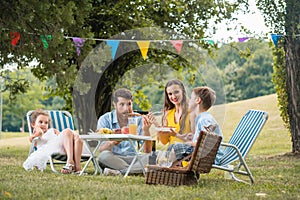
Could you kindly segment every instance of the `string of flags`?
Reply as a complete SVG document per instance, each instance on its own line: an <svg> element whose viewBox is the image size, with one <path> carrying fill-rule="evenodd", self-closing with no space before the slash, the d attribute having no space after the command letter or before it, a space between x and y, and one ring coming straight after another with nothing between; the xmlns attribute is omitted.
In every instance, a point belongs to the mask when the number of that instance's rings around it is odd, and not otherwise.
<svg viewBox="0 0 300 200"><path fill-rule="evenodd" d="M183 44L183 42L190 41L198 41L202 40L206 42L211 45L215 45L215 41L211 39L204 38L200 39L196 39L174 40L122 40L114 39L116 40L109 39L87 38L65 36L64 38L67 39L72 39L73 42L76 50L77 55L79 56L81 52L81 48L83 47L86 40L92 40L105 41L107 45L111 47L111 53L112 59L114 59L120 42L136 42L140 50L142 56L144 60L146 60L148 51L150 44L151 43L156 42L169 41L173 46L176 50L179 55L180 55ZM10 42L13 47L17 46L17 45L21 38L21 33L17 32L10 31L9 37L10 35L11 42ZM49 41L53 40L52 35L42 35L40 36L44 49L47 49L49 46ZM277 46L278 48L278 40L284 37L284 35L278 34L270 34L271 39L276 48ZM241 43L247 41L253 37L241 37L237 39L239 40L237 41ZM300 34L295 36L300 36Z"/></svg>

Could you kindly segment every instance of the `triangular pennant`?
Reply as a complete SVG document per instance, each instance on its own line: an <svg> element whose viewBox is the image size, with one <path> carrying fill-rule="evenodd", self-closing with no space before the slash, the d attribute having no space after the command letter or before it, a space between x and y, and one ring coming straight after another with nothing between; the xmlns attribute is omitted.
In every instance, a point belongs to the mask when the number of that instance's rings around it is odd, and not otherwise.
<svg viewBox="0 0 300 200"><path fill-rule="evenodd" d="M147 55L148 50L150 43L150 41L137 41L137 43L140 49L143 59L145 60Z"/></svg>
<svg viewBox="0 0 300 200"><path fill-rule="evenodd" d="M281 35L275 34L271 34L271 38L276 48L278 45L278 39L279 39L283 36Z"/></svg>
<svg viewBox="0 0 300 200"><path fill-rule="evenodd" d="M46 35L41 35L41 37L43 44L44 48L47 49L49 45L47 41L48 40L52 40L52 35L48 35L44 36Z"/></svg>
<svg viewBox="0 0 300 200"><path fill-rule="evenodd" d="M72 38L72 39L75 45L76 51L78 56L79 56L81 52L81 48L84 44L85 40L81 38L75 37Z"/></svg>
<svg viewBox="0 0 300 200"><path fill-rule="evenodd" d="M20 39L20 33L16 32L14 32L10 31L10 38L12 39L11 44L14 46L16 46L18 42Z"/></svg>
<svg viewBox="0 0 300 200"><path fill-rule="evenodd" d="M249 37L240 37L242 38L238 38L238 41L241 43L249 39Z"/></svg>
<svg viewBox="0 0 300 200"><path fill-rule="evenodd" d="M204 38L201 40L203 40L209 44L212 45L214 45L214 41L212 39L208 39Z"/></svg>
<svg viewBox="0 0 300 200"><path fill-rule="evenodd" d="M107 45L110 46L111 46L112 58L113 61L116 54L119 44L120 41L118 40L106 40Z"/></svg>
<svg viewBox="0 0 300 200"><path fill-rule="evenodd" d="M181 40L173 40L175 41L171 41L172 45L174 46L177 51L178 54L180 54L183 43L183 41Z"/></svg>

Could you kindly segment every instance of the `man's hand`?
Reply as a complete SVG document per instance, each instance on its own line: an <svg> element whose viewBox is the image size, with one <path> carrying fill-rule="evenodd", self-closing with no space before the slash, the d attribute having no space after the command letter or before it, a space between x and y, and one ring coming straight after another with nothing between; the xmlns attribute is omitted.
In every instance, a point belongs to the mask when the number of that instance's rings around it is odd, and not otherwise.
<svg viewBox="0 0 300 200"><path fill-rule="evenodd" d="M144 115L142 116L143 124L142 128L143 130L143 134L146 136L150 136L150 130L149 130L151 126L154 119L155 119L153 115L149 114L151 115L147 114L149 115ZM150 141L145 141L144 148L144 152L146 153L150 153L152 149L152 142Z"/></svg>
<svg viewBox="0 0 300 200"><path fill-rule="evenodd" d="M106 150L112 151L112 149L114 145L118 145L121 141L108 141L106 142L102 145L101 145L99 149L101 151L99 152Z"/></svg>
<svg viewBox="0 0 300 200"><path fill-rule="evenodd" d="M152 123L154 116L150 115L142 115L142 119L143 125L142 130L143 128L144 135L149 136L150 136L150 134L149 130L152 124Z"/></svg>

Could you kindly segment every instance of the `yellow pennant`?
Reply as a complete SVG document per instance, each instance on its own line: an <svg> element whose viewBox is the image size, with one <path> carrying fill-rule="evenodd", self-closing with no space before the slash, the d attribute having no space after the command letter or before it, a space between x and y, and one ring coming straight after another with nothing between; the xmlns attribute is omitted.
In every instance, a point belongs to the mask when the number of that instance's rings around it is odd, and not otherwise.
<svg viewBox="0 0 300 200"><path fill-rule="evenodd" d="M137 43L140 49L143 59L145 60L146 58L150 43L150 41L137 41Z"/></svg>

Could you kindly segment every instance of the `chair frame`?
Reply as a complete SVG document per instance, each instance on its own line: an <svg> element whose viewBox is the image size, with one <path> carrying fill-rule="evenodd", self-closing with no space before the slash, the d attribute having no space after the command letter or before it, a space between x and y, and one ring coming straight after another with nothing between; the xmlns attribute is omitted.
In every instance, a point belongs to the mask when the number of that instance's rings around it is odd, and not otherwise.
<svg viewBox="0 0 300 200"><path fill-rule="evenodd" d="M70 128L71 130L75 130L72 116L68 111L62 110L46 110L49 114L51 120L50 123L50 128L55 128L61 132L63 130L67 128ZM54 166L56 164L66 164L67 158L67 156L63 154L52 154L49 158L48 164L50 164L51 169L54 173L58 173ZM31 115L34 111L35 110L31 110L27 112L26 116L28 125L29 133L32 136L33 132L31 125ZM32 140L30 147L28 156L36 150L35 143L35 141L39 140L41 138L37 137ZM87 155L83 154L82 157L81 162L85 162L89 159L90 155ZM66 117L62 117L63 114ZM63 125L61 119L64 122ZM96 165L93 162L94 166ZM56 120L59 118L60 120Z"/></svg>
<svg viewBox="0 0 300 200"><path fill-rule="evenodd" d="M254 184L254 178L245 160L245 158L252 147L255 141L265 124L268 118L268 113L264 111L250 109L242 118L239 123L230 139L228 143L222 142L221 146L225 147L224 152L227 148L229 152L230 150L232 155L236 158L232 158L228 161L225 161L222 165L212 164L212 168L223 170L228 172L233 180L249 184ZM245 181L240 179L235 176L235 174L246 175L250 180L250 182ZM252 135L252 140L247 140L248 148L244 148L242 145L245 139L249 139L249 135ZM236 165L232 167L228 164L238 161ZM220 159L222 163L222 158L224 159L230 153L224 155ZM251 119L255 119L257 121L251 121Z"/></svg>

